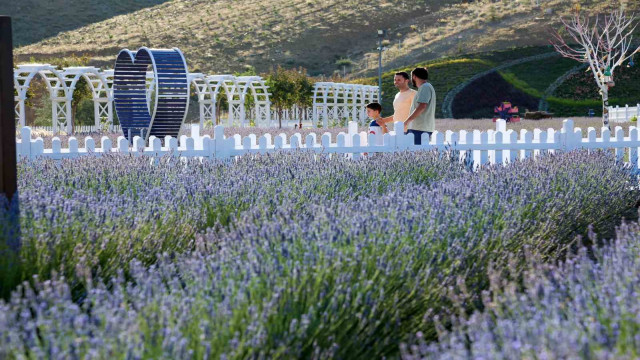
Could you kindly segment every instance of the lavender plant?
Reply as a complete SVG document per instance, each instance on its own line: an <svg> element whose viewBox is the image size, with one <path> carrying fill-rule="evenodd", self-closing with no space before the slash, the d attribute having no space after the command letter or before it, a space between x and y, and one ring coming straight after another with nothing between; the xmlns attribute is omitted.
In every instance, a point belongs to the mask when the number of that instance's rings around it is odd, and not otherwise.
<svg viewBox="0 0 640 360"><path fill-rule="evenodd" d="M436 338L436 327L430 314L444 314L454 305L448 295L463 288L469 294L465 309L472 309L491 282L486 273L492 263L495 268L509 267L517 275L526 265L524 250L545 261L561 257L577 235L585 232L590 223L598 230L611 228L638 197L630 188L630 173L605 153L577 152L470 173L435 154L419 153L389 155L360 162L345 162L339 159L305 161L298 155L246 158L244 163L180 167L190 177L226 185L213 200L226 199L233 209L247 203L224 227L217 221L204 232L194 231L188 247L152 247L154 261L144 260L145 248L130 250L131 242L122 229L112 242L125 249L110 273L95 274L96 264L76 261L73 274L54 273L47 281L38 276L20 286L8 301L0 303L0 348L7 357L94 358L374 358L398 356L399 345L421 330L427 340ZM159 187L166 183L178 195L194 180L159 180L142 172L141 181ZM130 175L107 181L115 193L132 194L126 190L138 183L136 170ZM73 298L73 278L82 279L87 291L80 302ZM105 185L92 185L98 180L84 180L81 186L101 195ZM147 243L156 245L154 232L149 232ZM76 195L65 187L62 193L71 199ZM91 179L110 178L107 171ZM185 226L178 219L171 226Z"/></svg>
<svg viewBox="0 0 640 360"><path fill-rule="evenodd" d="M531 254L530 263L521 283L513 280L513 273L499 269L490 270L491 288L483 294L484 312L477 312L468 317L464 312L453 318L453 329L447 330L440 326L439 342L428 343L419 332L413 345L402 345L402 357L407 360L424 359L518 359L526 358L603 359L637 359L640 352L640 338L638 334L640 323L640 226L636 223L622 225L617 232L617 238L603 248L582 248L578 254L558 264L546 263L536 256ZM457 297L457 303L464 297Z"/></svg>
<svg viewBox="0 0 640 360"><path fill-rule="evenodd" d="M159 164L151 164L147 158L120 156L59 161L43 160L19 165L19 190L21 202L22 248L21 254L22 266L18 269L20 282L36 274L46 280L54 270L62 273L81 294L83 286L77 280L77 268L90 269L91 275L107 278L115 275L115 270L126 266L134 258L151 265L159 253L188 251L192 249L195 234L208 228L226 226L237 219L242 212L254 207L269 211L280 206L293 206L297 212L293 216L308 210L306 204L333 201L350 201L364 194L385 192L388 188L417 183L427 184L443 178L457 178L466 171L460 164L434 153L387 155L365 162L355 162L337 157L315 159L312 154L300 153L289 155L246 157L234 163L190 161L186 163L170 158L162 159ZM1 272L0 287L6 295L15 285L15 273ZM0 231L9 221L0 222ZM10 258L2 257L0 263Z"/></svg>

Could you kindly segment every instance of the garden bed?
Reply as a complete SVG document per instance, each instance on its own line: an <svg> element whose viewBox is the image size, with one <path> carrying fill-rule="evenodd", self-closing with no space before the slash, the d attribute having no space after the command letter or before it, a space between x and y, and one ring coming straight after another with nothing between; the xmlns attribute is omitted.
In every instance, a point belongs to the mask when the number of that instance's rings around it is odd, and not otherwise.
<svg viewBox="0 0 640 360"><path fill-rule="evenodd" d="M446 154L417 152L377 155L361 162L302 153L244 157L233 163L191 161L185 168L179 161L167 158L154 165L142 158L118 156L19 165L22 236L21 264L7 272L7 257L1 258L3 291L16 290L8 301L0 303L0 357L31 356L109 358L131 357L198 358L337 358L364 359L399 356L400 344L411 341L419 330L427 341L438 338L433 315L448 316L457 307L450 297L453 290L467 293L466 310L482 308L481 293L492 284L487 271L500 267L519 275L527 264L527 254L548 263L564 257L575 245L576 236L589 234L589 227L598 232L610 232L635 203L639 195L628 186L632 175L605 152L576 152L471 171ZM29 281L15 288L16 280Z"/></svg>

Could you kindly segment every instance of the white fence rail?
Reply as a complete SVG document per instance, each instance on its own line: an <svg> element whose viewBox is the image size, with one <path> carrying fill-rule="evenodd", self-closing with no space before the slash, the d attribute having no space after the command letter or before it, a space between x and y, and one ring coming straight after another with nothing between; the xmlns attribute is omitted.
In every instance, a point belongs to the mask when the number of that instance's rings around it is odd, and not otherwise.
<svg viewBox="0 0 640 360"><path fill-rule="evenodd" d="M105 132L105 128L98 126L80 125L76 125L74 128L74 133L78 134L79 133L101 133ZM35 127L30 127L33 132L48 132L53 133L55 129L51 126L37 126ZM120 125L108 125L106 128L108 132L120 132L121 128Z"/></svg>
<svg viewBox="0 0 640 360"><path fill-rule="evenodd" d="M614 107L609 107L609 120L612 122L629 122L632 117L636 117L636 118L640 116L640 104L637 104L635 107L633 106L626 105L622 108L618 106Z"/></svg>
<svg viewBox="0 0 640 360"><path fill-rule="evenodd" d="M327 154L348 154L356 159L368 154L385 152L425 150L436 149L440 151L451 150L460 151L460 155L469 154L476 165L492 163L506 163L543 154L582 148L593 149L615 149L615 157L620 161L628 153L628 161L638 169L639 133L637 127L630 127L627 136L621 127L616 127L613 134L606 128L602 129L601 137L597 137L596 129L589 127L584 138L581 128L575 128L572 120L564 120L562 130L553 129L528 131L523 129L519 133L506 129L506 123L499 119L496 130L485 131L435 132L427 142L428 135L423 135L423 145L414 145L412 136L403 134L403 125L399 123L394 124L394 131L383 136L358 132L356 122L350 122L348 133L340 133L334 141L331 134L326 133L319 137L315 134L309 134L303 139L299 133L288 138L283 134L273 137L269 133L259 138L252 134L243 138L239 135L224 137L224 126L215 126L214 137L200 135L198 126L191 127L191 137L183 136L179 139L168 137L163 140L151 136L148 147L140 137L134 137L132 147L124 137L119 137L116 145L107 137L103 137L99 148L92 138L86 138L84 147L79 149L77 138L70 137L67 147L63 148L60 139L54 137L51 149L45 149L42 138L32 139L31 129L27 127L21 129L21 137L18 141L17 152L19 158L30 159L45 157L54 159L73 158L89 155L100 156L104 154L126 154L156 156L173 155L173 156L224 159L251 154L261 154L279 151L307 150Z"/></svg>

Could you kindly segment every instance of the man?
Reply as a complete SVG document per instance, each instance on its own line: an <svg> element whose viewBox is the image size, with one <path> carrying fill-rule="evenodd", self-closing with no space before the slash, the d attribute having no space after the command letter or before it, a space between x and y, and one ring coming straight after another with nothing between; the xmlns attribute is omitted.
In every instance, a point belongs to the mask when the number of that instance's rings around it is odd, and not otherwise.
<svg viewBox="0 0 640 360"><path fill-rule="evenodd" d="M435 117L436 97L435 90L432 85L428 82L429 74L427 68L415 68L411 73L411 80L418 89L417 93L412 102L409 116L404 120L405 128L405 134L413 134L415 145L421 145L422 134L427 133L430 137L435 129Z"/></svg>
<svg viewBox="0 0 640 360"><path fill-rule="evenodd" d="M416 95L416 91L410 88L410 77L408 73L404 72L399 72L394 75L394 85L399 91L395 96L393 103L394 113L392 116L383 118L377 121L379 125L386 131L386 123L404 121L410 114L410 110L413 99Z"/></svg>

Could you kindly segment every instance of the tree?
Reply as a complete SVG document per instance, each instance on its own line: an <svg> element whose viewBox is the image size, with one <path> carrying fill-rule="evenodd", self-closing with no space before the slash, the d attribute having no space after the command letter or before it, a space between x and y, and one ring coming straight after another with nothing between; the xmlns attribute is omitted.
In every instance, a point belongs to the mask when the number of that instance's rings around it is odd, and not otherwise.
<svg viewBox="0 0 640 360"><path fill-rule="evenodd" d="M570 19L561 19L565 31L573 43L569 44L558 30L553 31L551 42L557 52L564 57L570 58L589 65L601 94L603 103L603 126L609 127L608 98L609 87L614 86L613 75L616 68L620 66L634 54L640 51L640 47L633 49L632 45L633 33L638 24L634 25L635 15L627 16L621 8L603 16L596 16L592 23L588 15L583 15L577 10Z"/></svg>
<svg viewBox="0 0 640 360"><path fill-rule="evenodd" d="M279 127L282 128L282 114L284 109L289 109L295 105L302 107L308 107L312 102L311 98L313 90L313 84L306 75L306 70L302 69L285 69L279 66L274 73L269 74L266 78L266 83L269 87L269 92L271 93L270 100L279 115Z"/></svg>
<svg viewBox="0 0 640 360"><path fill-rule="evenodd" d="M343 75L343 77L346 77L346 69L347 67L351 68L354 64L354 62L350 59L347 58L343 58L336 61L336 65L339 67L342 67Z"/></svg>

